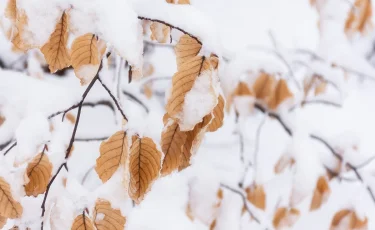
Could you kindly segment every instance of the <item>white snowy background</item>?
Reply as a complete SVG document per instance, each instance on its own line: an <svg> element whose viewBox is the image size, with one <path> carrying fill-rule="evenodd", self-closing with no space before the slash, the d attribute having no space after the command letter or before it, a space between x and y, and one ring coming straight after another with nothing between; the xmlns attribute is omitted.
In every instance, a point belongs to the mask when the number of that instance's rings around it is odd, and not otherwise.
<svg viewBox="0 0 375 230"><path fill-rule="evenodd" d="M243 175L243 166L240 160L240 146L238 132L243 132L245 160L252 160L257 140L256 134L259 125L263 123L259 138L256 182L264 185L267 197L266 211L256 211L256 215L262 220L262 226L251 220L248 214L241 215L243 203L240 196L223 188L224 197L217 221L218 229L263 229L271 224L276 205L287 205L293 181L293 169L288 169L280 175L275 175L274 166L281 155L288 152L304 159L300 166L305 171L300 182L302 187L316 186L313 173L320 170L321 162L329 163L333 158L327 148L320 143L305 137L309 133L317 134L330 142L332 146L345 152L346 160L354 164L359 164L375 155L374 131L375 127L375 81L352 74L346 82L342 73L328 68L316 62L309 62L311 69L324 75L339 86L340 92L330 86L322 98L341 104L340 108L319 104L313 104L299 107L291 112L283 112L282 117L293 128L294 138L288 135L277 120L267 117L256 109L251 115L240 118L241 126L236 125L233 111L226 114L223 127L216 132L207 134L190 167L184 171L157 180L143 202L134 208L130 203L120 209L127 217L126 230L164 230L173 229L190 230L209 229L209 225L200 220L191 221L186 214L186 208L189 198L194 198L193 208L205 218L210 200L214 199L221 183L236 188ZM311 7L308 0L191 0L192 6L204 16L188 14L192 18L182 19L181 26L187 21L194 25L211 26L204 31L199 31L198 27L193 30L205 35L203 42L207 41L209 51L220 47L219 55L229 60L221 63L220 72L221 84L226 87L237 81L248 70L256 70L260 68L287 73L289 69L265 49L276 49L286 57L289 62L296 60L306 61L306 57L296 57L295 51L300 49L313 51L325 59L364 73L375 78L375 69L365 57L372 49L373 37L371 33L350 43L344 34L343 21L349 8L343 0L331 0L329 14L335 15L335 20L328 19L320 33L317 24L319 16L315 8ZM58 116L54 121L55 128L60 130L59 134L50 135L46 116L69 107L79 100L84 88L71 70L65 78L46 74L41 80L19 72L0 70L0 114L7 118L0 128L0 144L13 139L19 143L6 157L0 157L0 175L5 176L14 161L22 163L37 151L34 142L52 141L48 153L54 164L54 174L65 153L59 145L69 140L72 127L66 120L63 124ZM49 196L55 200L54 207L63 207L59 216L61 223L59 229L68 229L73 214L71 210L78 208L100 193L117 194L116 185L98 188L102 184L93 167L98 156L100 141L86 142L76 141L72 155L68 162L69 173L63 172L58 176L72 178L65 193L60 192L61 182L56 182ZM354 208L361 217L367 216L369 222L368 229L375 229L375 204L369 196L363 183L334 180L330 182L331 193L327 202L319 210L308 212L312 192L299 207L301 216L292 229L316 230L329 228L334 213L343 208ZM145 103L150 112L146 113L144 109L125 95L121 96L122 106L132 126L144 135L160 140L165 101L162 96L154 96L148 100L141 92L141 82L127 84L127 72L123 71L122 89L132 93ZM89 138L108 137L122 127L119 114L104 106L83 107L77 138ZM157 46L144 58L156 68L151 77L171 77L176 71L175 55L171 46ZM22 204L29 207L24 223L35 223L35 229L39 229L38 224L42 195L35 199L23 200ZM0 34L0 58L8 64L18 60L22 55L10 52L10 43ZM149 1L135 1L131 3L142 15L163 16ZM366 183L375 190L375 162L360 170ZM97 82L86 101L93 102L102 99L111 99ZM163 94L169 86L169 80L154 81L154 91ZM113 71L102 70L101 78L113 89ZM306 70L300 70L298 65L292 65L298 80L302 80ZM188 17L184 15L165 14L164 19L180 23L173 16ZM250 169L245 184L250 185L254 176ZM13 173L14 182L23 176ZM294 89L296 101L300 98L298 91ZM2 229L9 229L14 223L9 223ZM1 0L1 11L7 0ZM354 174L348 172L347 177L355 178ZM275 48L270 33L277 43Z"/></svg>

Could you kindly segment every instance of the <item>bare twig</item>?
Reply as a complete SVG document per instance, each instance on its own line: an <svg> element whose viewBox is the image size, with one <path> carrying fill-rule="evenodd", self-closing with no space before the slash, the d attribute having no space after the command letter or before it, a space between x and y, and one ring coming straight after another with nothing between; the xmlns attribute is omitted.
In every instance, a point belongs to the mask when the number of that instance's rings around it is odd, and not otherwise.
<svg viewBox="0 0 375 230"><path fill-rule="evenodd" d="M97 138L75 138L75 141L81 142L85 142L98 141L103 141L108 139L108 137L99 137Z"/></svg>
<svg viewBox="0 0 375 230"><path fill-rule="evenodd" d="M370 157L370 158L366 160L362 163L356 166L353 166L357 169L359 169L364 167L369 164L374 160L375 160L375 156L374 156Z"/></svg>
<svg viewBox="0 0 375 230"><path fill-rule="evenodd" d="M132 94L130 92L123 90L122 93L137 103L142 107L145 109L146 113L149 113L149 109L142 101Z"/></svg>
<svg viewBox="0 0 375 230"><path fill-rule="evenodd" d="M90 167L87 171L82 179L81 184L83 185L85 182L87 178L90 173L95 167L95 165L91 167Z"/></svg>
<svg viewBox="0 0 375 230"><path fill-rule="evenodd" d="M200 44L202 44L202 43L197 37L190 33L186 31L179 27L171 25L170 23L157 19L153 19L145 17L139 16L138 15L138 19L151 21L156 22L158 22L168 26L174 29L176 29L182 32L183 33L188 35L193 38Z"/></svg>
<svg viewBox="0 0 375 230"><path fill-rule="evenodd" d="M5 156L6 155L17 145L17 142L14 142L4 153L3 155Z"/></svg>
<svg viewBox="0 0 375 230"><path fill-rule="evenodd" d="M331 101L323 100L305 100L298 104L297 104L289 109L289 112L291 112L300 107L301 104L301 106L308 105L312 105L317 104L328 105L333 107L340 108L342 107L342 105Z"/></svg>

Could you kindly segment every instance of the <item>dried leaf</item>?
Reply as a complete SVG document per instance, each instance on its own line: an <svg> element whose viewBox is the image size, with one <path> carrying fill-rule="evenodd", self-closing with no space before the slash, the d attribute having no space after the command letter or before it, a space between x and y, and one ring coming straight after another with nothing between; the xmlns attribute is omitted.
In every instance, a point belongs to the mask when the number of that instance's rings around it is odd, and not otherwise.
<svg viewBox="0 0 375 230"><path fill-rule="evenodd" d="M0 115L0 126L5 122L6 118Z"/></svg>
<svg viewBox="0 0 375 230"><path fill-rule="evenodd" d="M270 109L274 110L278 108L278 106L286 100L293 97L293 95L289 90L288 86L285 80L284 79L280 79L277 84L275 89L270 99L269 104L268 104Z"/></svg>
<svg viewBox="0 0 375 230"><path fill-rule="evenodd" d="M326 91L327 84L328 83L323 81L319 83L316 87L314 92L315 96L322 94Z"/></svg>
<svg viewBox="0 0 375 230"><path fill-rule="evenodd" d="M330 194L330 190L329 185L327 180L324 176L320 176L317 182L317 183L312 200L310 207L310 211L312 211L320 208L322 204L326 202Z"/></svg>
<svg viewBox="0 0 375 230"><path fill-rule="evenodd" d="M224 98L220 95L219 94L218 102L213 111L213 113L214 117L208 127L207 131L210 132L214 132L218 130L223 124L224 118L224 111L225 103Z"/></svg>
<svg viewBox="0 0 375 230"><path fill-rule="evenodd" d="M98 42L97 38L94 34L88 33L75 39L72 45L71 59L72 65L74 69L75 74L80 80L82 86L88 83L94 78L98 71L100 63L99 54Z"/></svg>
<svg viewBox="0 0 375 230"><path fill-rule="evenodd" d="M368 229L368 219L367 217L363 220L360 219L355 212L355 211L347 209L343 209L336 212L331 222L331 226L330 229L333 230L347 229L350 230L363 230Z"/></svg>
<svg viewBox="0 0 375 230"><path fill-rule="evenodd" d="M254 185L252 186L245 189L245 190L247 194L247 200L251 203L256 207L260 209L265 210L266 206L266 195L264 189L262 185Z"/></svg>
<svg viewBox="0 0 375 230"><path fill-rule="evenodd" d="M67 113L66 115L66 119L73 124L77 123L76 122L76 120L75 116L71 113Z"/></svg>
<svg viewBox="0 0 375 230"><path fill-rule="evenodd" d="M208 59L198 56L189 60L183 64L177 73L173 76L172 83L172 92L167 104L167 110L168 114L172 117L176 117L181 111L184 103L186 93L190 91L193 86L195 81L200 74L202 72L211 68L211 66Z"/></svg>
<svg viewBox="0 0 375 230"><path fill-rule="evenodd" d="M157 22L152 22L151 26L150 27L151 33L151 37L150 35L151 40L155 40L159 42L160 43L167 43L170 39L170 27L164 24Z"/></svg>
<svg viewBox="0 0 375 230"><path fill-rule="evenodd" d="M6 223L7 222L7 218L5 217L0 216L0 229L2 229Z"/></svg>
<svg viewBox="0 0 375 230"><path fill-rule="evenodd" d="M178 69L180 69L182 64L193 58L197 56L200 51L202 47L202 45L198 43L198 41L190 36L185 34L186 35L181 36L180 39L176 45L174 49L176 54L177 66Z"/></svg>
<svg viewBox="0 0 375 230"><path fill-rule="evenodd" d="M190 0L178 0L178 4L190 4Z"/></svg>
<svg viewBox="0 0 375 230"><path fill-rule="evenodd" d="M282 173L285 169L286 167L291 166L295 163L294 159L288 154L283 154L279 159L274 168L274 172L277 174Z"/></svg>
<svg viewBox="0 0 375 230"><path fill-rule="evenodd" d="M136 137L138 136L133 136L133 142L131 146L130 153L129 169L130 171L129 195L136 203L140 203L143 199L145 195L150 189L153 183L159 176L161 168L161 163L162 153L157 150L156 145L151 138L146 137L142 138Z"/></svg>
<svg viewBox="0 0 375 230"><path fill-rule="evenodd" d="M20 203L14 200L11 193L10 186L3 177L0 177L0 198L1 196L0 205L0 216L8 218L13 219L21 217L21 216L23 212L23 208Z"/></svg>
<svg viewBox="0 0 375 230"><path fill-rule="evenodd" d="M273 226L274 226L276 230L283 229L287 227L292 227L298 219L300 215L300 214L299 210L292 208L293 209L289 209L285 207L281 207L276 210L273 220Z"/></svg>
<svg viewBox="0 0 375 230"><path fill-rule="evenodd" d="M25 186L25 191L27 196L32 196L36 197L40 194L42 194L46 191L47 187L52 175L52 165L47 155L43 153L40 153L32 159L30 163L28 165L26 171L26 175L28 179L29 177L29 181Z"/></svg>
<svg viewBox="0 0 375 230"><path fill-rule="evenodd" d="M122 131L119 131L114 134L107 140L102 142L100 146L100 156L97 158L95 170L103 183L109 180L121 165L124 165L129 153L129 147L126 132Z"/></svg>
<svg viewBox="0 0 375 230"><path fill-rule="evenodd" d="M145 85L144 83L143 90L143 91L145 95L148 99L152 98L153 92L152 87L152 83L146 83Z"/></svg>
<svg viewBox="0 0 375 230"><path fill-rule="evenodd" d="M74 220L72 225L71 230L95 230L93 222L83 213L83 214L77 216Z"/></svg>
<svg viewBox="0 0 375 230"><path fill-rule="evenodd" d="M95 207L93 215L93 219L95 223L95 226L97 230L123 230L125 226L126 221L126 217L122 216L120 209L115 209L111 207L111 203L106 200L100 199L96 201ZM99 218L98 219L97 214L104 215L104 218Z"/></svg>
<svg viewBox="0 0 375 230"><path fill-rule="evenodd" d="M8 1L5 11L4 15L14 23L16 22L17 15L17 11L16 0L8 0Z"/></svg>
<svg viewBox="0 0 375 230"><path fill-rule="evenodd" d="M174 121L170 121L164 129L162 133L161 140L161 144L162 150L164 154L164 158L161 172L163 176L167 175L176 170L177 170L180 164L182 156L182 150L183 152L182 146L184 145L187 136L185 132L180 131L179 124Z"/></svg>
<svg viewBox="0 0 375 230"><path fill-rule="evenodd" d="M210 228L210 230L214 230L216 226L216 219L211 223Z"/></svg>
<svg viewBox="0 0 375 230"><path fill-rule="evenodd" d="M53 73L66 67L70 66L70 58L69 53L67 48L68 30L69 18L68 13L64 12L60 20L56 25L54 32L51 35L48 42L41 48L41 52L43 53L46 60L49 65L50 72Z"/></svg>
<svg viewBox="0 0 375 230"><path fill-rule="evenodd" d="M275 78L272 76L264 72L261 72L254 84L253 87L253 88L256 98L262 100L267 101L272 94L274 90L275 84Z"/></svg>
<svg viewBox="0 0 375 230"><path fill-rule="evenodd" d="M186 140L182 148L183 148L183 153L180 164L179 169L179 171L181 171L189 166L190 166L190 160L192 156L196 153L198 147L199 147L207 128L210 123L212 119L212 115L210 114L204 117L202 121L196 125L195 126L193 130L185 132L186 134Z"/></svg>
<svg viewBox="0 0 375 230"><path fill-rule="evenodd" d="M372 11L371 0L356 0L353 7L351 9L345 24L345 32L350 35L356 32L364 33L366 29L370 27L372 23L371 24Z"/></svg>

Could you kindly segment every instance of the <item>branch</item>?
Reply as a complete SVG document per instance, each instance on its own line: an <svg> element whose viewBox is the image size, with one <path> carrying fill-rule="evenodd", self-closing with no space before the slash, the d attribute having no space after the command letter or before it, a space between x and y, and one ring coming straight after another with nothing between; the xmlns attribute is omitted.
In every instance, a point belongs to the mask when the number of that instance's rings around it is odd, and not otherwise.
<svg viewBox="0 0 375 230"><path fill-rule="evenodd" d="M128 120L127 118L120 106L118 101L114 96L109 89L102 81L98 76L98 79L101 84L110 96L114 102L117 108L120 112L122 114L123 120L124 118L127 122Z"/></svg>
<svg viewBox="0 0 375 230"><path fill-rule="evenodd" d="M138 19L151 21L161 23L170 27L174 29L176 29L182 32L183 33L188 35L194 39L201 45L202 45L202 42L195 36L190 33L189 33L186 31L176 26L174 26L170 24L167 22L157 19L153 19L140 16L138 16Z"/></svg>
<svg viewBox="0 0 375 230"><path fill-rule="evenodd" d="M110 137L100 137L98 138L75 138L74 142L75 141L84 142L99 141L103 141L108 139Z"/></svg>
<svg viewBox="0 0 375 230"><path fill-rule="evenodd" d="M149 113L149 109L142 101L132 94L130 92L123 90L122 93L127 96L131 99L137 103L142 107L145 109L146 113Z"/></svg>
<svg viewBox="0 0 375 230"><path fill-rule="evenodd" d="M299 106L299 105L303 106L308 105L312 105L316 104L327 105L338 108L341 108L342 106L341 104L325 100L303 100L301 103L301 104L298 104L289 109L289 112L291 112L298 108Z"/></svg>
<svg viewBox="0 0 375 230"><path fill-rule="evenodd" d="M241 191L233 188L227 185L221 183L220 186L240 196L241 196L242 200L247 211L254 220L259 224L261 224L260 220L255 216L249 207L247 201L245 194Z"/></svg>
<svg viewBox="0 0 375 230"><path fill-rule="evenodd" d="M3 155L5 156L6 155L17 145L17 142L14 142L4 153Z"/></svg>
<svg viewBox="0 0 375 230"><path fill-rule="evenodd" d="M9 140L4 143L0 145L0 151L1 151L6 147L12 142L12 138L11 140Z"/></svg>

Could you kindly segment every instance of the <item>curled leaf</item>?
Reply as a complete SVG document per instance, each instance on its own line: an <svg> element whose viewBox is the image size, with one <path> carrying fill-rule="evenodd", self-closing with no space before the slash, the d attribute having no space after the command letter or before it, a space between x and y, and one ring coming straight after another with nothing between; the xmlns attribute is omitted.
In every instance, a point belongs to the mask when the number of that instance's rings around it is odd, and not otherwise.
<svg viewBox="0 0 375 230"><path fill-rule="evenodd" d="M276 230L283 229L287 227L292 227L298 219L300 215L300 214L299 210L292 208L291 209L284 207L280 207L282 208L278 208L275 213L273 219L273 226L274 226Z"/></svg>
<svg viewBox="0 0 375 230"><path fill-rule="evenodd" d="M43 53L46 60L49 65L50 72L53 73L66 67L70 66L70 56L67 47L68 32L69 18L68 14L64 11L60 20L56 25L54 32L51 35L48 42L41 48L41 52Z"/></svg>
<svg viewBox="0 0 375 230"><path fill-rule="evenodd" d="M95 76L98 71L100 63L98 44L97 37L93 34L89 33L79 37L75 39L72 45L71 59L72 65L74 69L75 75L81 80L81 84L84 85L90 82Z"/></svg>
<svg viewBox="0 0 375 230"><path fill-rule="evenodd" d="M0 216L13 219L21 217L21 216L23 212L23 208L20 203L14 200L14 199L11 193L10 186L3 177L0 177L0 197L2 197L0 201Z"/></svg>
<svg viewBox="0 0 375 230"><path fill-rule="evenodd" d="M272 94L274 90L275 84L275 78L272 76L264 72L261 72L254 84L253 87L253 88L256 98L265 101L267 101Z"/></svg>
<svg viewBox="0 0 375 230"><path fill-rule="evenodd" d="M183 149L182 148L185 142L187 137L186 133L181 131L177 122L171 120L171 122L167 124L162 133L161 144L162 150L164 154L164 158L161 172L163 176L169 174L178 168L181 161Z"/></svg>
<svg viewBox="0 0 375 230"><path fill-rule="evenodd" d="M283 154L279 159L276 164L274 168L274 172L277 174L282 173L285 169L286 167L291 166L295 163L294 159L288 154Z"/></svg>
<svg viewBox="0 0 375 230"><path fill-rule="evenodd" d="M284 79L280 79L277 84L275 89L271 97L270 98L269 104L268 104L270 109L274 110L278 108L278 106L286 100L293 97L293 95L289 90L288 86L285 80Z"/></svg>
<svg viewBox="0 0 375 230"><path fill-rule="evenodd" d="M117 209L112 208L111 204L108 200L98 199L96 202L94 211L93 216L94 223L97 230L123 230L125 226L126 220L126 218L122 216L121 211ZM98 214L104 216L99 218Z"/></svg>
<svg viewBox="0 0 375 230"><path fill-rule="evenodd" d="M371 0L356 0L353 6L350 11L347 19L345 25L345 32L350 35L356 32L364 33L367 28L371 26L372 8Z"/></svg>
<svg viewBox="0 0 375 230"><path fill-rule="evenodd" d="M223 124L224 118L224 111L225 103L224 98L220 95L219 94L218 102L213 111L213 116L214 116L207 130L209 132L214 132L220 128Z"/></svg>
<svg viewBox="0 0 375 230"><path fill-rule="evenodd" d="M355 212L355 211L348 209L344 209L337 211L331 222L331 225L330 230L335 230L346 229L351 230L368 229L368 219L366 216L363 220L359 218Z"/></svg>
<svg viewBox="0 0 375 230"><path fill-rule="evenodd" d="M48 184L52 175L52 165L47 155L43 153L40 153L32 159L30 163L28 165L26 171L27 178L29 178L29 182L25 185L25 191L27 196L33 196L35 197L45 192Z"/></svg>
<svg viewBox="0 0 375 230"><path fill-rule="evenodd" d="M157 22L152 22L151 27L150 25L151 35L151 40L155 40L159 42L160 43L167 43L170 37L170 27L164 24Z"/></svg>
<svg viewBox="0 0 375 230"><path fill-rule="evenodd" d="M266 195L264 189L262 185L254 185L249 187L245 190L247 194L247 200L251 203L256 207L260 209L265 210L266 206Z"/></svg>
<svg viewBox="0 0 375 230"><path fill-rule="evenodd" d="M150 189L153 183L159 176L161 168L161 162L162 154L157 150L156 145L151 138L146 137L140 138L137 136L133 136L133 142L130 149L130 155L129 166L130 174L129 191L129 195L136 203L140 203L143 199L145 195Z"/></svg>
<svg viewBox="0 0 375 230"><path fill-rule="evenodd" d="M182 64L186 62L190 59L198 55L202 47L202 45L198 43L198 41L190 36L185 34L186 35L181 36L180 39L176 45L174 49L176 54L177 65L178 69L180 68Z"/></svg>
<svg viewBox="0 0 375 230"><path fill-rule="evenodd" d="M102 142L100 146L100 156L97 158L95 170L103 183L109 180L121 165L124 165L126 160L128 156L129 150L127 136L125 131L119 131L114 134L107 140Z"/></svg>

